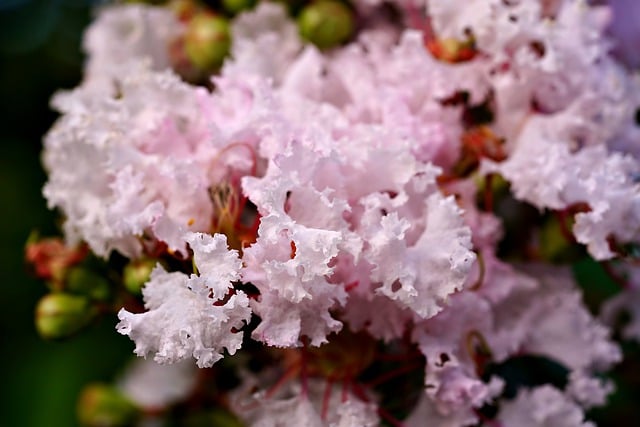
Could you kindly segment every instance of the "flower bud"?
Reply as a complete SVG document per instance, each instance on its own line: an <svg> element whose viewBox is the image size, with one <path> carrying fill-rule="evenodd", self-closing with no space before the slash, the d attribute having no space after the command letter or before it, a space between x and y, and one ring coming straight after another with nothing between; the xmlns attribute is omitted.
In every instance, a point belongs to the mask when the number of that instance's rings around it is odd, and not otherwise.
<svg viewBox="0 0 640 427"><path fill-rule="evenodd" d="M74 267L69 272L67 278L66 290L74 294L77 294L85 296L92 300L101 301L107 301L111 296L111 287L108 280L94 272L85 268L79 267Z"/></svg>
<svg viewBox="0 0 640 427"><path fill-rule="evenodd" d="M300 35L305 39L322 49L326 49L334 47L345 41L352 35L354 28L354 21L352 11L345 5L335 0L320 0L306 6L301 12L297 19Z"/></svg>
<svg viewBox="0 0 640 427"><path fill-rule="evenodd" d="M221 66L230 49L231 43L231 37L229 23L224 17L210 13L200 13L191 20L188 25L184 37L184 47L185 53L189 61L201 72L205 74L211 73Z"/></svg>
<svg viewBox="0 0 640 427"><path fill-rule="evenodd" d="M191 19L197 14L203 11L204 7L198 0L172 0L168 3L167 7L174 12L174 13L181 22L187 22Z"/></svg>
<svg viewBox="0 0 640 427"><path fill-rule="evenodd" d="M43 338L48 339L58 339L70 336L77 332L87 325L93 319L97 313L97 309L91 305L89 299L83 296L61 293L53 293L47 295L40 300L36 308L36 315L35 319L36 329Z"/></svg>
<svg viewBox="0 0 640 427"><path fill-rule="evenodd" d="M256 0L222 0L222 4L225 10L230 13L235 14L252 8L256 5Z"/></svg>
<svg viewBox="0 0 640 427"><path fill-rule="evenodd" d="M35 274L38 278L49 281L51 288L55 290L61 290L63 286L63 282L70 267L79 263L85 258L88 252L87 247L83 245L72 247L67 246L61 238L50 238L40 239L36 233L32 233L27 242L25 249L25 258L28 264L32 267Z"/></svg>
<svg viewBox="0 0 640 427"><path fill-rule="evenodd" d="M476 56L477 52L475 46L475 40L471 37L465 40L460 40L452 38L435 39L427 42L426 47L434 57L442 61L450 63L459 63L471 60Z"/></svg>
<svg viewBox="0 0 640 427"><path fill-rule="evenodd" d="M77 411L79 420L82 425L88 427L118 427L131 425L137 416L138 412L137 408L118 390L114 387L101 384L93 384L86 387L81 394L79 399Z"/></svg>
<svg viewBox="0 0 640 427"><path fill-rule="evenodd" d="M123 3L132 4L142 4L157 5L161 5L167 1L165 0L124 0Z"/></svg>
<svg viewBox="0 0 640 427"><path fill-rule="evenodd" d="M143 259L131 262L123 269L123 281L125 286L128 291L135 295L140 295L143 285L148 282L152 271L158 261L150 259Z"/></svg>
<svg viewBox="0 0 640 427"><path fill-rule="evenodd" d="M219 408L217 408L210 411L193 413L188 416L184 421L184 427L208 427L212 426L221 427L242 427L244 424L238 420L236 416L226 410Z"/></svg>

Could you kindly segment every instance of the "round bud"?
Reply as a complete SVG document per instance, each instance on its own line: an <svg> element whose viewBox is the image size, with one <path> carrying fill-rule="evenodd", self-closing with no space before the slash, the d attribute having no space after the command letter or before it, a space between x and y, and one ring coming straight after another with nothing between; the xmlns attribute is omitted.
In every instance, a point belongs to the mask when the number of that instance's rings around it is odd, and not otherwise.
<svg viewBox="0 0 640 427"><path fill-rule="evenodd" d="M79 399L77 408L79 421L83 426L90 427L121 427L132 425L138 413L137 408L118 390L111 386L100 384L93 384L86 387L82 392Z"/></svg>
<svg viewBox="0 0 640 427"><path fill-rule="evenodd" d="M74 334L90 323L97 313L97 309L91 305L89 299L83 296L63 293L53 293L45 296L40 300L36 308L35 324L37 330L42 337L46 339L58 339L67 337Z"/></svg>
<svg viewBox="0 0 640 427"><path fill-rule="evenodd" d="M346 5L335 0L320 0L306 6L301 12L297 20L300 34L305 39L322 49L326 49L334 47L347 40L352 34L354 30L354 20L352 11Z"/></svg>
<svg viewBox="0 0 640 427"><path fill-rule="evenodd" d="M256 0L222 0L222 5L226 11L232 14L236 14L245 10L248 10L254 7L256 3Z"/></svg>
<svg viewBox="0 0 640 427"><path fill-rule="evenodd" d="M200 13L194 17L188 25L184 37L184 50L189 61L201 72L206 74L214 71L221 66L230 49L231 43L231 38L229 24L227 20L221 16L208 13Z"/></svg>
<svg viewBox="0 0 640 427"><path fill-rule="evenodd" d="M160 5L166 2L166 0L124 0L124 3L133 4L145 4L156 5Z"/></svg>
<svg viewBox="0 0 640 427"><path fill-rule="evenodd" d="M199 412L193 412L188 415L181 425L185 427L209 427L213 426L220 427L241 427L245 425L233 414L221 408L215 408L217 409Z"/></svg>
<svg viewBox="0 0 640 427"><path fill-rule="evenodd" d="M152 271L158 261L150 259L142 259L140 260L130 262L123 270L123 281L125 286L128 291L135 295L140 295L143 285L148 282Z"/></svg>
<svg viewBox="0 0 640 427"><path fill-rule="evenodd" d="M111 295L111 287L108 280L93 271L80 267L73 267L69 272L67 277L66 290L72 293L86 296L92 300L101 301L106 301L110 299Z"/></svg>
<svg viewBox="0 0 640 427"><path fill-rule="evenodd" d="M196 0L171 0L167 5L168 8L174 12L175 16L182 22L186 22L193 18L196 14L203 11L204 7L200 1Z"/></svg>

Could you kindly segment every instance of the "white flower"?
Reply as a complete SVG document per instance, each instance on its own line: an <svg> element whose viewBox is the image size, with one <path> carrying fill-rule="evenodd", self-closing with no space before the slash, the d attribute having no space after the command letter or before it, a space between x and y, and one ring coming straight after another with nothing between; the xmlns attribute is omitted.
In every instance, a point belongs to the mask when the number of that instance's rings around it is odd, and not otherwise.
<svg viewBox="0 0 640 427"><path fill-rule="evenodd" d="M594 427L593 423L584 420L584 414L580 407L556 389L550 386L541 386L531 390L521 389L514 401L507 401L503 403L497 419L505 426L534 427Z"/></svg>
<svg viewBox="0 0 640 427"><path fill-rule="evenodd" d="M230 76L234 74L252 72L278 83L283 79L291 62L303 46L295 24L288 18L285 6L277 3L260 2L255 9L241 13L233 21L231 30L232 38L231 59L227 60L223 68L222 74Z"/></svg>
<svg viewBox="0 0 640 427"><path fill-rule="evenodd" d="M118 332L131 338L136 343L135 354L145 357L152 355L157 363L171 363L194 357L199 367L209 367L222 358L223 350L233 354L241 347L243 333L239 331L248 320L251 314L248 297L242 291L234 291L227 299L224 290L225 282L227 291L231 289L231 280L238 275L239 262L236 251L226 252L226 236L189 235L186 239L194 242L194 249L205 262L201 276L194 275L190 276L179 272L168 273L160 267L156 267L142 292L148 312L136 314L121 309L118 315L120 322L117 326ZM210 267L217 264L217 269Z"/></svg>
<svg viewBox="0 0 640 427"><path fill-rule="evenodd" d="M170 67L169 52L169 43L182 32L182 26L170 9L141 4L125 4L102 8L93 22L86 31L83 46L88 57L83 84L90 88L112 94L117 92L116 81L131 71L131 67L138 62L145 61L155 70L163 70Z"/></svg>
<svg viewBox="0 0 640 427"><path fill-rule="evenodd" d="M45 138L44 162L50 177L43 191L50 206L60 208L65 216L65 233L71 242L85 240L96 254L105 257L114 249L129 257L138 257L142 249L139 238L145 235L167 243L171 249L184 252L184 242L179 238L187 229L206 231L210 225L213 208L209 196L208 170L217 151L209 141L212 136L206 114L211 101L206 90L188 85L170 72L156 73L143 67L134 69L120 80L121 97L115 99L106 94L95 94L84 88L57 95L54 101L55 108L64 113Z"/></svg>
<svg viewBox="0 0 640 427"><path fill-rule="evenodd" d="M249 391L257 386L258 378L246 377L243 384L237 389L232 392L231 404L233 411L250 427L285 427L291 425L292 419L297 424L316 427L371 427L379 425L379 419L376 411L377 407L375 403L366 402L339 387L318 379L309 379L303 394L301 382L295 381L287 384L273 396L267 396L264 391L254 392Z"/></svg>
<svg viewBox="0 0 640 427"><path fill-rule="evenodd" d="M195 386L197 377L197 369L192 360L187 360L170 365L160 365L153 361L142 359L136 359L130 363L118 381L118 388L138 406L151 410L163 409L186 398Z"/></svg>

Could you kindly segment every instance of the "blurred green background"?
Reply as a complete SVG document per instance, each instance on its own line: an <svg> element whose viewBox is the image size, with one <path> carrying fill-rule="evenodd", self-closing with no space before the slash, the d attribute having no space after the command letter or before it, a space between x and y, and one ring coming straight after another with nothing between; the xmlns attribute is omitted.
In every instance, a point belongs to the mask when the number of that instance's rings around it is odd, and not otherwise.
<svg viewBox="0 0 640 427"><path fill-rule="evenodd" d="M56 234L55 215L47 210L41 191L45 176L40 164L41 139L56 117L48 106L51 95L59 88L71 88L79 82L82 63L80 48L82 30L89 21L93 4L87 0L0 0L0 253L0 338L2 345L0 356L0 425L14 427L75 426L75 400L83 384L96 380L111 381L117 370L130 355L133 347L128 339L113 332L116 318L104 318L99 324L75 338L65 342L44 342L36 335L33 324L33 309L39 297L45 293L44 284L28 276L22 258L22 248L31 230L38 229L44 235Z"/></svg>
<svg viewBox="0 0 640 427"><path fill-rule="evenodd" d="M0 264L0 338L2 345L0 356L0 426L76 426L75 409L76 398L83 385L91 381L110 381L130 356L133 346L129 339L114 333L115 318L103 318L96 326L66 342L44 342L36 335L33 325L33 309L39 297L45 294L44 284L28 276L24 265L22 248L31 230L36 229L43 235L57 235L55 214L48 210L40 192L46 177L40 163L41 139L57 116L48 108L50 96L59 88L72 88L79 82L83 58L80 49L82 31L89 21L96 0L0 0ZM640 419L640 367L638 346L625 344L627 360L616 369L613 375L617 382L618 390L607 407L594 412L590 415L602 426L634 426ZM591 306L595 307L606 293L608 279L596 263L584 261L576 268Z"/></svg>

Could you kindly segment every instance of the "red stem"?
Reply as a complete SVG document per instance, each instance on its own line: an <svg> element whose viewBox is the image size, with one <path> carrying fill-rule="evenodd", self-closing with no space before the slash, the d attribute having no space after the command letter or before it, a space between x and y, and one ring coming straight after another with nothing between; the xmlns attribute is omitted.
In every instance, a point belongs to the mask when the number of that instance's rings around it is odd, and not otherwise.
<svg viewBox="0 0 640 427"><path fill-rule="evenodd" d="M384 409L380 407L377 408L378 415L394 427L404 427L403 423L394 417ZM351 387L354 394L363 401L368 403L370 400L366 395L365 391L356 383L352 383Z"/></svg>
<svg viewBox="0 0 640 427"><path fill-rule="evenodd" d="M423 365L414 363L415 364L409 364L393 370L386 373L373 380L366 383L365 384L368 388L372 388L377 386L387 381L400 376L405 373L410 372L416 369L418 369Z"/></svg>
<svg viewBox="0 0 640 427"><path fill-rule="evenodd" d="M333 378L329 378L327 381L323 397L322 411L321 416L322 420L325 421L327 417L328 410L331 394L333 382Z"/></svg>
<svg viewBox="0 0 640 427"><path fill-rule="evenodd" d="M275 384L270 387L266 393L265 398L269 398L273 396L279 389L291 379L297 375L300 369L300 364L294 364L287 369L283 375Z"/></svg>
<svg viewBox="0 0 640 427"><path fill-rule="evenodd" d="M571 231L567 226L568 213L566 209L565 210L557 211L555 213L559 222L561 232L563 236L569 243L573 244L577 243L576 239Z"/></svg>
<svg viewBox="0 0 640 427"><path fill-rule="evenodd" d="M308 394L308 373L307 369L308 355L308 339L305 337L302 338L303 346L301 352L301 375L302 395L306 397Z"/></svg>
<svg viewBox="0 0 640 427"><path fill-rule="evenodd" d="M610 263L606 261L602 261L598 264L600 264L605 272L609 278L617 284L623 289L629 289L629 285L627 281L616 272L613 269Z"/></svg>
<svg viewBox="0 0 640 427"><path fill-rule="evenodd" d="M493 212L494 203L493 202L493 191L492 186L494 174L490 173L485 176L484 200L484 210L488 212Z"/></svg>

